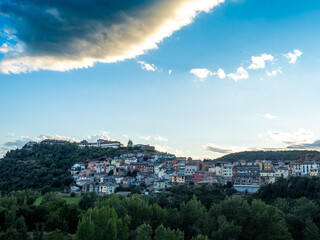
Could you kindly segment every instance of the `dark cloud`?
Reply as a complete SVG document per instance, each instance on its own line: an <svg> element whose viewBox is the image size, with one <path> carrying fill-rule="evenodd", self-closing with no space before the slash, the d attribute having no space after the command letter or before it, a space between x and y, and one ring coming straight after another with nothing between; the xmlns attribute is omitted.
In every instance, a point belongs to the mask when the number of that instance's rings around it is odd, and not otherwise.
<svg viewBox="0 0 320 240"><path fill-rule="evenodd" d="M311 150L320 150L320 140L316 140L315 142L308 144L307 144L291 145L286 148L291 149L297 149L304 150L302 149Z"/></svg>
<svg viewBox="0 0 320 240"><path fill-rule="evenodd" d="M92 66L96 62L114 62L136 57L147 50L156 48L158 43L164 38L169 36L175 31L186 25L191 23L198 13L202 11L208 11L225 0L53 0L1 0L0 5L0 14L10 21L10 25L15 31L14 35L22 47L21 53L8 54L0 64L0 71L7 73L17 73L45 69L64 71L72 69Z"/></svg>
<svg viewBox="0 0 320 240"><path fill-rule="evenodd" d="M215 153L228 154L234 152L230 149L227 149L221 148L217 146L218 147L210 146L206 146L205 149L207 150Z"/></svg>

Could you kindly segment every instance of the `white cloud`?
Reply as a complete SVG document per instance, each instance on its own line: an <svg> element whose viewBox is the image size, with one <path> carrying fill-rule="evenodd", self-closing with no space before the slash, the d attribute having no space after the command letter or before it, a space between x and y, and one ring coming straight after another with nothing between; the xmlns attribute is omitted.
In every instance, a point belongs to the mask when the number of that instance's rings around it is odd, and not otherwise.
<svg viewBox="0 0 320 240"><path fill-rule="evenodd" d="M153 138L157 141L165 142L168 142L168 139L164 137L158 136Z"/></svg>
<svg viewBox="0 0 320 240"><path fill-rule="evenodd" d="M156 71L157 68L153 65L155 64L149 64L143 61L139 61L137 62L141 64L141 68L147 71Z"/></svg>
<svg viewBox="0 0 320 240"><path fill-rule="evenodd" d="M151 138L151 136L140 136L138 137L144 140L149 141Z"/></svg>
<svg viewBox="0 0 320 240"><path fill-rule="evenodd" d="M249 74L248 73L243 67L240 67L238 68L236 73L233 73L227 74L227 76L235 81L237 81L241 79L245 79L249 78Z"/></svg>
<svg viewBox="0 0 320 240"><path fill-rule="evenodd" d="M223 69L219 68L216 74L217 74L217 76L221 79L222 79L226 78L226 74Z"/></svg>
<svg viewBox="0 0 320 240"><path fill-rule="evenodd" d="M187 25L191 24L198 15L202 12L208 13L216 6L224 2L224 0L164 0L151 2L145 1L141 8L128 11L117 6L114 13L110 8L109 16L100 14L90 15L92 11L88 11L87 15L80 11L74 11L74 9L60 8L53 1L51 5L58 10L53 16L51 11L46 14L42 14L46 10L30 1L27 9L35 12L32 14L26 14L22 6L18 4L14 5L15 18L11 18L13 24L26 24L25 28L18 29L25 32L17 33L17 37L27 35L25 39L32 39L32 43L24 42L24 51L19 54L15 54L5 57L0 63L0 72L7 74L13 73L15 74L41 70L68 71L68 70L91 67L97 62L108 63L121 61L134 58L145 53L149 50L158 48L158 44L165 38L169 37L176 31ZM52 21L56 24L65 24L58 28L56 33L45 26L38 27L33 25L34 15L44 18L44 21L48 20ZM43 39L44 33L50 33L52 37ZM74 19L81 19L78 25L74 25ZM82 13L78 15L68 15L68 11L73 11L75 14ZM65 34L65 29L68 29L68 34ZM104 9L97 9L101 12ZM62 23L60 18L63 18Z"/></svg>
<svg viewBox="0 0 320 240"><path fill-rule="evenodd" d="M199 79L203 81L206 78L210 75L213 75L213 73L209 70L205 68L197 68L195 69L191 69L190 72L191 73L198 77Z"/></svg>
<svg viewBox="0 0 320 240"><path fill-rule="evenodd" d="M299 57L303 54L300 50L296 49L294 49L293 53L289 52L289 53L282 55L289 59L289 63L295 63L297 61L298 57Z"/></svg>
<svg viewBox="0 0 320 240"><path fill-rule="evenodd" d="M316 139L312 131L307 130L303 129L299 129L299 130L293 133L282 132L274 131L268 131L267 135L269 140L270 140L283 143L292 145L293 144L308 144L313 143Z"/></svg>
<svg viewBox="0 0 320 240"><path fill-rule="evenodd" d="M261 114L261 116L267 119L272 120L277 119L280 117L271 114L269 113L264 113L266 114Z"/></svg>
<svg viewBox="0 0 320 240"><path fill-rule="evenodd" d="M123 133L123 137L128 139L129 138L128 135L124 134Z"/></svg>
<svg viewBox="0 0 320 240"><path fill-rule="evenodd" d="M266 74L271 77L273 77L277 75L278 73L282 73L282 71L280 67L275 70L270 71L272 72L266 71Z"/></svg>
<svg viewBox="0 0 320 240"><path fill-rule="evenodd" d="M113 140L110 136L110 132L106 131L101 131L100 133L88 136L87 135L87 139L94 142L98 140L99 139L109 140Z"/></svg>
<svg viewBox="0 0 320 240"><path fill-rule="evenodd" d="M155 145L155 149L158 151L163 152L169 152L168 149L169 151L169 147L165 146Z"/></svg>
<svg viewBox="0 0 320 240"><path fill-rule="evenodd" d="M171 75L172 71L173 70L169 70L168 72L170 76Z"/></svg>
<svg viewBox="0 0 320 240"><path fill-rule="evenodd" d="M77 142L81 140L76 139L76 138L64 136L57 134L41 134L35 139L38 141L46 140L47 139L64 140L73 142Z"/></svg>
<svg viewBox="0 0 320 240"><path fill-rule="evenodd" d="M258 56L252 56L251 58L252 62L250 66L249 65L248 69L256 69L265 68L265 62L268 61L273 61L274 59L275 58L271 55L269 54L265 54L265 53Z"/></svg>

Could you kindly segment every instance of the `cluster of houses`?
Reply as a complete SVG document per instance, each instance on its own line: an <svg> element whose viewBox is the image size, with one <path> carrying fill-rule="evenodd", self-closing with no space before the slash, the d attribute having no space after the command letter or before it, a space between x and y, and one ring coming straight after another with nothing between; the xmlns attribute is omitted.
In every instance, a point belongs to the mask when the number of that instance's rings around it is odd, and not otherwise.
<svg viewBox="0 0 320 240"><path fill-rule="evenodd" d="M270 161L260 160L253 162L240 161L232 163L215 161L207 161L193 160L190 158L183 158L168 154L147 154L141 153L131 154L124 154L114 158L108 158L103 161L95 161L87 164L79 163L75 164L70 170L76 184L71 187L71 191L79 194L87 192L95 192L99 195L102 195L114 193L118 187L126 188L133 186L139 186L144 189L145 193L164 191L170 187L183 184L204 184L217 183L226 184L230 181L238 192L247 192L251 193L255 192L263 185L275 182L277 178L287 178L290 176L319 176L319 172L320 162L298 161L286 161L274 163Z"/></svg>

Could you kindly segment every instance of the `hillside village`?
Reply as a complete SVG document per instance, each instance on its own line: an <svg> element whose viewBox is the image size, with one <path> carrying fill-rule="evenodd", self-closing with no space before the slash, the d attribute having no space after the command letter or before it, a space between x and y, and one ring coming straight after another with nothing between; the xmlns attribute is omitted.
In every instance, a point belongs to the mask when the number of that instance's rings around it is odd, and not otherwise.
<svg viewBox="0 0 320 240"><path fill-rule="evenodd" d="M319 172L320 162L300 160L292 161L282 161L274 162L263 160L257 160L253 162L249 162L244 159L238 162L210 161L193 160L192 158L178 157L172 154L164 153L151 154L141 151L138 153L132 153L122 154L113 158L107 158L102 161L93 161L86 164L80 162L73 165L70 170L74 183L71 187L70 192L78 195L88 192L95 192L99 195L111 194L121 190L128 190L138 186L146 194L153 192L165 191L168 187L187 184L210 184L214 183L225 184L231 183L236 191L252 193L258 191L261 186L275 182L277 178L282 178L286 179L292 176L300 176L319 177ZM100 139L95 143L89 143L85 141L78 143L79 148L91 147L110 148L116 149L124 146L119 142ZM139 144L131 147L137 147L141 150L154 150L154 146ZM57 143L56 140L45 140L41 143ZM64 141L59 141L58 143L64 143Z"/></svg>

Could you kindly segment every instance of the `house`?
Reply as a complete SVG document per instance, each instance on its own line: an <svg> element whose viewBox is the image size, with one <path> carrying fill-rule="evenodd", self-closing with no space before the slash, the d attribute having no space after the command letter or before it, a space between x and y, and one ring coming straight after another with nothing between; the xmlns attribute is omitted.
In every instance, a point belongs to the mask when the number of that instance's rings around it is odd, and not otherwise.
<svg viewBox="0 0 320 240"><path fill-rule="evenodd" d="M71 175L79 174L80 172L86 169L85 165L82 163L78 163L74 164L71 168Z"/></svg>
<svg viewBox="0 0 320 240"><path fill-rule="evenodd" d="M134 177L130 177L128 176L124 178L123 178L121 182L121 185L124 187L128 187L134 183L136 181Z"/></svg>
<svg viewBox="0 0 320 240"><path fill-rule="evenodd" d="M187 163L189 164L186 164L184 168L184 172L186 176L194 176L195 172L199 170L199 166L198 163L194 164L193 164Z"/></svg>
<svg viewBox="0 0 320 240"><path fill-rule="evenodd" d="M129 166L130 171L137 170L143 172L145 172L147 168L148 165L150 165L146 162L137 162L135 163L130 163Z"/></svg>
<svg viewBox="0 0 320 240"><path fill-rule="evenodd" d="M319 176L319 172L318 168L311 168L310 171L310 176L315 177Z"/></svg>
<svg viewBox="0 0 320 240"><path fill-rule="evenodd" d="M275 173L275 171L273 170L261 170L260 173L260 185L266 185L264 184L274 183L276 178Z"/></svg>
<svg viewBox="0 0 320 240"><path fill-rule="evenodd" d="M186 176L183 174L175 172L175 173L170 176L170 181L173 185L184 184L185 184L186 180Z"/></svg>
<svg viewBox="0 0 320 240"><path fill-rule="evenodd" d="M259 165L256 165L248 163L246 164L238 165L233 167L233 177L232 177L234 189L240 192L244 192L246 191L250 193L253 193L259 190L260 184L260 182Z"/></svg>
<svg viewBox="0 0 320 240"><path fill-rule="evenodd" d="M281 166L283 167L279 167L275 169L275 177L280 178L280 177L285 178L285 179L289 177L289 168L286 166Z"/></svg>
<svg viewBox="0 0 320 240"><path fill-rule="evenodd" d="M214 182L215 179L214 176L215 175L214 172L204 171L196 171L194 175L193 182L196 183L210 183Z"/></svg>
<svg viewBox="0 0 320 240"><path fill-rule="evenodd" d="M171 187L171 185L169 181L167 180L156 180L158 181L154 181L153 186L154 189L157 190L163 190L167 188Z"/></svg>
<svg viewBox="0 0 320 240"><path fill-rule="evenodd" d="M93 169L99 162L100 161L95 161L88 163L87 169L88 168L89 169Z"/></svg>
<svg viewBox="0 0 320 240"><path fill-rule="evenodd" d="M87 184L90 183L94 182L94 177L81 176L76 180L76 184L79 186L82 186Z"/></svg>
<svg viewBox="0 0 320 240"><path fill-rule="evenodd" d="M119 185L114 183L106 182L104 183L100 183L99 186L99 195L107 195L115 193L116 188L120 186Z"/></svg>
<svg viewBox="0 0 320 240"><path fill-rule="evenodd" d="M116 141L110 141L102 139L98 139L96 143L90 143L85 140L84 140L77 144L79 148L90 147L94 147L109 148L113 148L115 149L120 148L121 144L120 142Z"/></svg>

